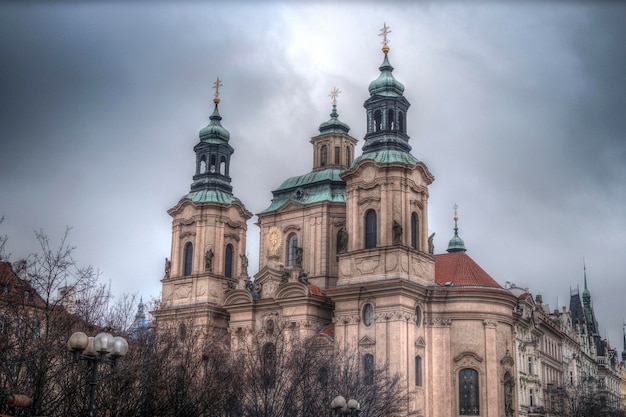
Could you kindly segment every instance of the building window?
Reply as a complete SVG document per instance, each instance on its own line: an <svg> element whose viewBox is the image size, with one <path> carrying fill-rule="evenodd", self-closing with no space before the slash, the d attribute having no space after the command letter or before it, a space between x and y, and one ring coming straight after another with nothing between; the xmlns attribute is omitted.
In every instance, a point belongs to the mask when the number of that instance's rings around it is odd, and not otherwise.
<svg viewBox="0 0 626 417"><path fill-rule="evenodd" d="M415 355L415 385L421 387L422 385L422 360L421 356L417 355L416 357Z"/></svg>
<svg viewBox="0 0 626 417"><path fill-rule="evenodd" d="M351 150L349 146L347 147L346 148L346 159L345 164L348 165L352 162L351 159Z"/></svg>
<svg viewBox="0 0 626 417"><path fill-rule="evenodd" d="M288 236L287 242L287 266L295 266L297 258L298 239L297 234L293 233Z"/></svg>
<svg viewBox="0 0 626 417"><path fill-rule="evenodd" d="M403 112L399 112L398 115L398 130L403 133L405 133L405 127L404 116Z"/></svg>
<svg viewBox="0 0 626 417"><path fill-rule="evenodd" d="M387 115L387 126L388 130L392 130L395 128L394 111L393 109L389 109Z"/></svg>
<svg viewBox="0 0 626 417"><path fill-rule="evenodd" d="M533 358L529 356L528 359L528 373L530 376L533 372L532 359Z"/></svg>
<svg viewBox="0 0 626 417"><path fill-rule="evenodd" d="M411 216L411 245L413 249L418 249L418 245L419 241L418 236L419 230L418 223L419 225L417 213L413 212Z"/></svg>
<svg viewBox="0 0 626 417"><path fill-rule="evenodd" d="M190 242L186 243L186 244L184 248L184 268L183 275L187 276L191 275L193 262L193 244Z"/></svg>
<svg viewBox="0 0 626 417"><path fill-rule="evenodd" d="M366 326L370 326L373 322L374 316L374 312L373 305L369 303L368 303L364 305L363 310L363 321L365 325Z"/></svg>
<svg viewBox="0 0 626 417"><path fill-rule="evenodd" d="M382 118L382 114L380 110L376 110L374 113L374 132L379 132L381 129Z"/></svg>
<svg viewBox="0 0 626 417"><path fill-rule="evenodd" d="M371 209L366 212L365 219L365 248L372 248L376 247L377 243L377 216L375 210Z"/></svg>
<svg viewBox="0 0 626 417"><path fill-rule="evenodd" d="M326 145L322 145L320 152L320 165L323 166L327 165L328 163L328 148Z"/></svg>
<svg viewBox="0 0 626 417"><path fill-rule="evenodd" d="M420 306L416 306L415 311L415 322L417 327L419 327L421 325L422 317L421 310Z"/></svg>
<svg viewBox="0 0 626 417"><path fill-rule="evenodd" d="M335 161L333 162L337 165L341 164L340 163L340 147L335 147L334 156Z"/></svg>
<svg viewBox="0 0 626 417"><path fill-rule="evenodd" d="M202 174L206 172L207 171L207 167L206 156L202 156L200 160L199 171L200 174Z"/></svg>
<svg viewBox="0 0 626 417"><path fill-rule="evenodd" d="M533 389L529 389L529 406L532 407L534 406L534 394Z"/></svg>
<svg viewBox="0 0 626 417"><path fill-rule="evenodd" d="M363 381L365 385L369 385L373 384L374 374L374 356L371 354L365 354L363 357L363 373L364 377Z"/></svg>
<svg viewBox="0 0 626 417"><path fill-rule="evenodd" d="M226 168L226 160L225 156L222 156L220 162L220 169L219 171L221 175L227 175Z"/></svg>
<svg viewBox="0 0 626 417"><path fill-rule="evenodd" d="M266 388L272 388L275 386L276 378L276 346L272 343L266 343L263 347L262 351L263 383Z"/></svg>
<svg viewBox="0 0 626 417"><path fill-rule="evenodd" d="M479 388L478 373L476 370L469 368L464 368L459 373L459 415L479 415Z"/></svg>
<svg viewBox="0 0 626 417"><path fill-rule="evenodd" d="M232 244L228 244L226 247L225 252L225 256L224 263L225 267L224 274L227 277L232 278L233 274L233 259L234 249Z"/></svg>

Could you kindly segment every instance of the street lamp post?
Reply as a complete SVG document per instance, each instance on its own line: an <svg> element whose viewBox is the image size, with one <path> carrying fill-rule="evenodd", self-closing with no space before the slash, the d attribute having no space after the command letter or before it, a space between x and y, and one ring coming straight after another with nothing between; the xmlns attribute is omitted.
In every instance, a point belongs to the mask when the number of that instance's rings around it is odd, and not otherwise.
<svg viewBox="0 0 626 417"><path fill-rule="evenodd" d="M116 364L118 359L126 355L128 348L128 342L123 338L118 336L114 338L109 332L102 332L94 337L88 337L84 332L77 332L72 334L67 343L68 350L71 352L74 362L81 360L89 361L91 365L90 398L88 410L88 416L93 417L94 411L95 394L96 390L98 365L102 363L111 365L113 368Z"/></svg>
<svg viewBox="0 0 626 417"><path fill-rule="evenodd" d="M332 400L331 404L331 408L335 415L353 415L357 417L360 412L360 405L358 401L354 399L347 400L342 396L337 396Z"/></svg>

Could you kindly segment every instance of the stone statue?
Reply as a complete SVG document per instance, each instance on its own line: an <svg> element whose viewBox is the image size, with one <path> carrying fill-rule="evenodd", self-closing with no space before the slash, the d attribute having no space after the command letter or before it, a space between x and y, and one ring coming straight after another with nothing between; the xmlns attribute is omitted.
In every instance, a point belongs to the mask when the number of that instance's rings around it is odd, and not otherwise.
<svg viewBox="0 0 626 417"><path fill-rule="evenodd" d="M434 254L434 245L433 241L435 234L436 233L433 233L429 236L428 241L428 250L430 254Z"/></svg>
<svg viewBox="0 0 626 417"><path fill-rule="evenodd" d="M511 417L514 415L513 400L513 387L514 383L512 378L508 374L508 378L505 381L504 385L505 415L507 417Z"/></svg>
<svg viewBox="0 0 626 417"><path fill-rule="evenodd" d="M347 250L348 238L348 233L345 227L344 227L340 229L339 234L339 238L338 253L342 253L346 251Z"/></svg>
<svg viewBox="0 0 626 417"><path fill-rule="evenodd" d="M249 279L248 278L245 282L245 288L248 292L253 293L255 290L253 281Z"/></svg>
<svg viewBox="0 0 626 417"><path fill-rule="evenodd" d="M303 248L301 247L296 247L296 266L298 267L302 267L303 253Z"/></svg>
<svg viewBox="0 0 626 417"><path fill-rule="evenodd" d="M235 284L231 281L228 281L227 284L227 288L225 292L229 292L235 289L236 288Z"/></svg>
<svg viewBox="0 0 626 417"><path fill-rule="evenodd" d="M205 270L211 272L213 271L213 262L214 254L212 249L209 249L205 254Z"/></svg>
<svg viewBox="0 0 626 417"><path fill-rule="evenodd" d="M286 283L290 281L291 275L290 271L286 270L284 270L281 277L281 283Z"/></svg>
<svg viewBox="0 0 626 417"><path fill-rule="evenodd" d="M400 223L395 220L393 222L393 244L401 244L402 232L402 227Z"/></svg>
<svg viewBox="0 0 626 417"><path fill-rule="evenodd" d="M242 274L248 275L248 258L245 254L241 254L240 256L241 262Z"/></svg>
<svg viewBox="0 0 626 417"><path fill-rule="evenodd" d="M171 262L166 256L165 261L165 269L164 267L165 276L167 279L170 275L171 271Z"/></svg>
<svg viewBox="0 0 626 417"><path fill-rule="evenodd" d="M298 278L299 281L304 284L307 285L309 284L308 277L307 279L308 275L306 272L302 271L301 271Z"/></svg>

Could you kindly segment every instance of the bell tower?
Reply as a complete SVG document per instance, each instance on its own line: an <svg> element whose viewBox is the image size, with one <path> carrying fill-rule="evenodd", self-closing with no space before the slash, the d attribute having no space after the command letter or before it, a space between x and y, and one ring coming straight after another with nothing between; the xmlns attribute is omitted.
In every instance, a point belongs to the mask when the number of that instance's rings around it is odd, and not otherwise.
<svg viewBox="0 0 626 417"><path fill-rule="evenodd" d="M347 230L349 236L347 252L340 257L338 285L399 278L410 280L423 285L431 285L434 281L434 260L428 243L428 187L434 179L425 164L410 154L406 115L410 104L404 96L404 85L395 79L388 55L390 50L387 35L391 32L385 24L380 34L383 38L383 62L379 68L380 76L369 84L370 97L365 101L367 124L363 153L340 177L346 182Z"/></svg>
<svg viewBox="0 0 626 417"><path fill-rule="evenodd" d="M222 84L218 77L215 83L214 108L209 124L199 131L199 143L193 148L196 154L195 169L190 191L168 212L172 218L172 235L171 258L166 260L162 294L162 307L156 314L161 324L170 321L214 328L227 329L227 313L223 308L225 292L240 282L248 280L246 245L247 220L253 217L240 200L233 195L229 170L233 147L229 144L230 134L221 124L222 118L217 107L220 102L219 91Z"/></svg>

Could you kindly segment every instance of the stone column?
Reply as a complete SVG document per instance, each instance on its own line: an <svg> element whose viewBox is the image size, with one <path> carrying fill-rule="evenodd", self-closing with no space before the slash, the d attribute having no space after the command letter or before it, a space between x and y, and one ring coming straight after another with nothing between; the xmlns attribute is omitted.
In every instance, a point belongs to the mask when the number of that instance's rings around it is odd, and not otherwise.
<svg viewBox="0 0 626 417"><path fill-rule="evenodd" d="M497 320L486 319L483 321L485 332L485 356L486 379L485 383L486 393L486 399L484 403L487 409L480 414L490 417L498 417L498 409L499 404L498 399L499 385L497 367Z"/></svg>

